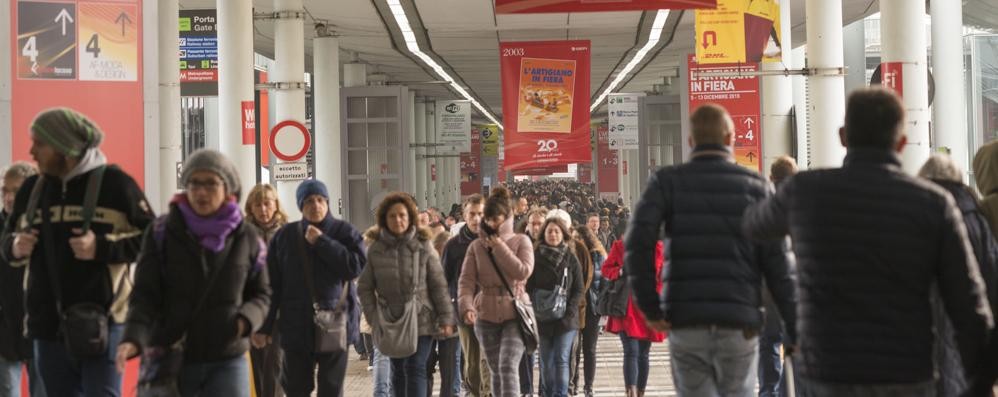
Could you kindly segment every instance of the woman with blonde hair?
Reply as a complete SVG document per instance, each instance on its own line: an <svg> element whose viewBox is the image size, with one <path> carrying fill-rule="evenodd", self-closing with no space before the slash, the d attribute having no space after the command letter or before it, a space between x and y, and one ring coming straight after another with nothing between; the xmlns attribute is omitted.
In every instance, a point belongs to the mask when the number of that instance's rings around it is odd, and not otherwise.
<svg viewBox="0 0 998 397"><path fill-rule="evenodd" d="M258 184L252 188L247 197L244 208L246 215L247 225L254 229L268 244L279 229L287 223L287 216L281 206L276 188L269 184ZM283 354L279 341L279 334L275 328L270 338L271 342L264 346L254 345L250 352L254 384L257 397L276 397L285 395L280 383Z"/></svg>

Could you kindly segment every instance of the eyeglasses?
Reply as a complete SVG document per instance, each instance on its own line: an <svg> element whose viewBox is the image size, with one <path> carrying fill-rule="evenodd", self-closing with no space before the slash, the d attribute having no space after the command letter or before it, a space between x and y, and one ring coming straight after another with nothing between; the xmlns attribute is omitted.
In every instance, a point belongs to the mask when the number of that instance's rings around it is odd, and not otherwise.
<svg viewBox="0 0 998 397"><path fill-rule="evenodd" d="M216 191L224 185L221 181L217 180L197 180L193 179L188 182L186 188L190 191L200 190L211 191Z"/></svg>

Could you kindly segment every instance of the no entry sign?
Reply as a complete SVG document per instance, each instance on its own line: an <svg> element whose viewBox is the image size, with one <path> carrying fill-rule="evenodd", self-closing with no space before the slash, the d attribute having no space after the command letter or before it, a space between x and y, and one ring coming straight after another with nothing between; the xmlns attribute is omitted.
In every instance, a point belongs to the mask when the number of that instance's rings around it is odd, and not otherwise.
<svg viewBox="0 0 998 397"><path fill-rule="evenodd" d="M287 120L277 124L272 128L270 136L270 146L275 156L284 161L297 161L305 156L310 148L311 144L311 138L308 130L302 123L292 120ZM299 134L295 134L296 130Z"/></svg>

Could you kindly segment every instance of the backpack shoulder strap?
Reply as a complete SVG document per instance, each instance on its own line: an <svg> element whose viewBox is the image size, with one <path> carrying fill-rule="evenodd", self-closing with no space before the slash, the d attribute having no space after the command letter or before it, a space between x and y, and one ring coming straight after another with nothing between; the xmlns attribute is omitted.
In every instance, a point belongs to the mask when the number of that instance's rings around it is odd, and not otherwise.
<svg viewBox="0 0 998 397"><path fill-rule="evenodd" d="M102 165L92 170L89 176L82 210L82 224L81 229L84 233L89 230L95 212L97 201L99 197L101 187L104 174L107 166Z"/></svg>
<svg viewBox="0 0 998 397"><path fill-rule="evenodd" d="M45 178L44 174L38 174L38 178L37 178L29 196L29 200L24 214L26 222L20 229L22 231L29 230L32 226L35 218L42 192L44 191Z"/></svg>

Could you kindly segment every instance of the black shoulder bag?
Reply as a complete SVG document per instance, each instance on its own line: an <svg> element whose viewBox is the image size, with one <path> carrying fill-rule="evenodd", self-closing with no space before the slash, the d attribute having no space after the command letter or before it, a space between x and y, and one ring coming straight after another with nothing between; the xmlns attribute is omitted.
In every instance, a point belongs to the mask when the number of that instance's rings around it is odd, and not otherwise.
<svg viewBox="0 0 998 397"><path fill-rule="evenodd" d="M503 273L498 266L491 248L487 248L488 255L495 271L499 276L509 295L513 298L515 312L517 316L521 336L527 353L536 350L539 340L539 335L535 315L532 304L528 302L524 302L517 298L506 279Z"/></svg>
<svg viewBox="0 0 998 397"><path fill-rule="evenodd" d="M301 234L299 241L299 247L304 259L303 273L306 285L309 291L313 305L313 317L315 328L314 352L319 353L336 353L346 351L348 343L347 326L349 315L346 305L349 295L350 281L343 282L341 286L341 293L335 308L329 310L320 308L318 297L313 280L313 266L312 259L307 249L304 230L297 228Z"/></svg>
<svg viewBox="0 0 998 397"><path fill-rule="evenodd" d="M621 268L616 279L611 281L607 280L602 280L599 288L596 311L600 316L622 317L626 315L628 300L631 294L631 288L625 272L625 267L621 263Z"/></svg>

